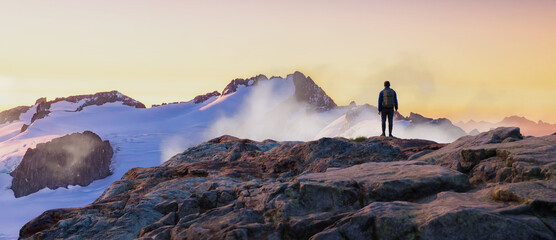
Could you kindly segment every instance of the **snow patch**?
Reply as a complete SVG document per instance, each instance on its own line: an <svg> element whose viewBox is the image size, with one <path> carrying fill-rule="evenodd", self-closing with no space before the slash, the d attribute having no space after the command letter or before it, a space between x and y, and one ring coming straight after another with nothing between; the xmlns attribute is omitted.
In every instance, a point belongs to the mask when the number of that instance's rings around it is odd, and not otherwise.
<svg viewBox="0 0 556 240"><path fill-rule="evenodd" d="M20 121L21 121L25 124L29 125L31 122L33 115L36 113L37 105L33 105L29 110L24 113L20 115Z"/></svg>
<svg viewBox="0 0 556 240"><path fill-rule="evenodd" d="M76 111L77 109L78 108L84 104L91 99L83 99L75 103L66 101L61 101L51 104L49 111L53 112L58 111Z"/></svg>
<svg viewBox="0 0 556 240"><path fill-rule="evenodd" d="M217 97L217 99L202 107L199 109L202 111L206 110L212 107L213 106L225 101L227 99L237 93L238 92L233 92L233 93Z"/></svg>

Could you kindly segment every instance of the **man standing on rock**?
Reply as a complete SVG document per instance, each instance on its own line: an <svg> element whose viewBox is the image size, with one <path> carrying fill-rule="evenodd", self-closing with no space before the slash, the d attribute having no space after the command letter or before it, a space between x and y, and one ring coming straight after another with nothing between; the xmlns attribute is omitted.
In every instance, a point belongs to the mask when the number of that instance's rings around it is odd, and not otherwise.
<svg viewBox="0 0 556 240"><path fill-rule="evenodd" d="M396 92L390 88L390 82L385 80L384 85L385 89L381 91L379 95L378 108L379 113L382 119L382 135L380 136L385 136L386 118L388 118L389 130L389 137L393 137L392 133L393 125L393 119L395 111L397 112L398 108L398 104Z"/></svg>

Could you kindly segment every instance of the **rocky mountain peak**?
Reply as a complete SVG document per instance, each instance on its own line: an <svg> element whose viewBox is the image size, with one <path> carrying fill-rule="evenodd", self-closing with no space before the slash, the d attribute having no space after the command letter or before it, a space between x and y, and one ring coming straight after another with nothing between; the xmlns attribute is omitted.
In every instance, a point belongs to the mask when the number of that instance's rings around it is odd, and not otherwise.
<svg viewBox="0 0 556 240"><path fill-rule="evenodd" d="M203 103L204 102L211 98L216 96L220 96L221 94L217 91L213 91L213 92L202 95L200 95L196 96L193 100L195 104Z"/></svg>
<svg viewBox="0 0 556 240"><path fill-rule="evenodd" d="M222 92L222 95L227 95L236 92L239 86L243 85L244 86L250 86L254 85L259 81L268 80L268 78L264 75L261 74L254 77L246 79L238 78L233 80L226 86Z"/></svg>
<svg viewBox="0 0 556 240"><path fill-rule="evenodd" d="M109 92L101 92L91 95L85 95L71 96L67 98L57 99L54 101L61 101L63 100L76 103L84 99L86 99L85 103L77 108L76 111L81 111L84 107L95 105L99 106L107 103L120 102L124 105L131 106L137 108L145 108L144 104L121 93L117 91L111 91Z"/></svg>
<svg viewBox="0 0 556 240"><path fill-rule="evenodd" d="M321 89L311 78L306 76L300 72L296 71L296 72L287 76L292 78L295 86L295 96L296 100L308 103L312 106L318 111L327 111L337 107L336 103Z"/></svg>
<svg viewBox="0 0 556 240"><path fill-rule="evenodd" d="M330 110L337 107L336 103L309 77L307 77L302 73L298 71L288 75L287 78L293 81L295 88L294 98L298 101L307 103L315 110L320 112ZM232 80L224 89L221 95L227 95L236 92L240 86L245 86L247 87L256 85L260 81L272 80L279 77L271 77L270 79L264 75L261 74L254 77L248 78L247 79L239 78ZM216 91L208 94L198 96L194 99L195 103L199 103L205 101L216 93Z"/></svg>
<svg viewBox="0 0 556 240"><path fill-rule="evenodd" d="M28 111L31 107L27 106L20 106L0 112L0 124L8 123L19 120L20 120L21 113L22 114Z"/></svg>
<svg viewBox="0 0 556 240"><path fill-rule="evenodd" d="M42 104L40 103L45 103L47 102L47 98L45 97L41 97L43 98L40 98L35 101L35 105Z"/></svg>
<svg viewBox="0 0 556 240"><path fill-rule="evenodd" d="M114 90L109 92L101 92L93 94L84 95L80 95L65 97L57 98L51 101L47 101L47 99L43 97L36 100L35 104L36 110L31 119L31 122L28 126L26 123L21 129L21 133L27 130L29 126L31 124L37 120L41 119L47 116L51 112L50 109L53 104L64 101L72 103L84 102L74 109L65 111L73 111L77 112L81 111L86 107L94 105L99 106L108 103L120 102L124 105L131 106L137 108L145 108L144 104L123 94L119 92Z"/></svg>
<svg viewBox="0 0 556 240"><path fill-rule="evenodd" d="M114 90L115 91L101 92L93 94L83 95L78 95L66 97L60 97L50 101L48 101L46 97L38 98L35 102L36 109L32 117L31 123L39 119L46 117L50 112L51 105L59 102L66 101L72 103L77 103L82 101L83 103L75 108L67 111L82 111L85 107L95 105L99 106L107 103L120 102L124 105L140 108L145 108L144 104L121 93ZM26 112L33 106L22 106L0 112L0 124L17 120L19 120L21 114ZM25 130L28 126L27 124L24 128Z"/></svg>

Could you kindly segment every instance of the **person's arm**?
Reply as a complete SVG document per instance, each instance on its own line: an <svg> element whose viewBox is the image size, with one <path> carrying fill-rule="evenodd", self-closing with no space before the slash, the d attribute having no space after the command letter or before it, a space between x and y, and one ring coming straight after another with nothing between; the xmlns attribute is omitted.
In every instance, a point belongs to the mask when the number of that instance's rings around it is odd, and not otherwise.
<svg viewBox="0 0 556 240"><path fill-rule="evenodd" d="M397 94L394 90L395 104L395 110L398 111L398 105Z"/></svg>
<svg viewBox="0 0 556 240"><path fill-rule="evenodd" d="M382 110L383 93L383 92L382 90L379 94L378 105L378 111L381 112Z"/></svg>

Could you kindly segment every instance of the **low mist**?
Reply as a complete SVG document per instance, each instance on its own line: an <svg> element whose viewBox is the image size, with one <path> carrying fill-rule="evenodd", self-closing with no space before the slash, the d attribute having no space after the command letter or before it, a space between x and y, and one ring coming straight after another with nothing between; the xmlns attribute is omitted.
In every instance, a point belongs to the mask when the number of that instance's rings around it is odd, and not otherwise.
<svg viewBox="0 0 556 240"><path fill-rule="evenodd" d="M354 138L362 136L366 137L377 136L381 134L381 119L375 107L367 106L352 106L321 113L312 111L309 105L295 100L292 96L295 90L292 85L281 79L259 82L258 86L252 88L251 91L240 105L241 106L233 115L221 117L208 129L205 135L207 139L227 134L241 138L246 138L256 140L272 139L280 141L307 141L327 137L339 137ZM402 138L415 138L426 139L444 143L453 141L466 134L462 130L449 123L431 123L413 124L407 121L395 121L393 135ZM348 111L352 115L350 120L344 116Z"/></svg>
<svg viewBox="0 0 556 240"><path fill-rule="evenodd" d="M166 161L176 154L181 153L187 148L216 137L227 135L260 141L271 139L279 141L307 141L319 139L323 137L343 137L350 138L379 136L381 132L381 120L376 108L368 105L360 106L351 105L325 112L315 112L308 103L297 101L294 96L295 88L291 79L276 79L259 81L256 86L246 88L240 87L236 93L217 105L212 106L202 111L213 111L221 114L216 119L212 118L208 119L208 127L188 137L182 134L170 137L161 142L161 162ZM420 124L414 125L407 121L395 121L393 135L400 138L413 138L426 139L444 143L451 142L466 134L458 128L450 124ZM345 114L350 115L350 120Z"/></svg>
<svg viewBox="0 0 556 240"><path fill-rule="evenodd" d="M193 139L188 139L182 135L175 135L168 138L164 139L163 139L160 145L161 157L160 162L162 163L168 160L177 154L182 152L188 148L193 146L198 143L196 141L195 143Z"/></svg>
<svg viewBox="0 0 556 240"><path fill-rule="evenodd" d="M251 87L250 91L240 106L241 106L233 115L221 117L208 129L205 135L210 138L226 134L242 138L246 138L257 140L272 139L282 141L286 140L291 141L295 140L304 141L311 140L320 130L328 125L332 121L342 114L336 111L320 113L312 111L310 106L305 103L301 103L294 98L295 87L290 79L274 79L266 81L260 81L256 87Z"/></svg>
<svg viewBox="0 0 556 240"><path fill-rule="evenodd" d="M85 165L85 159L100 145L95 142L89 139L89 137L85 137L79 144L68 144L61 146L63 150L67 155L66 163L64 166L65 168L74 169L80 168L83 165ZM57 171L59 166L49 166L52 170Z"/></svg>
<svg viewBox="0 0 556 240"><path fill-rule="evenodd" d="M317 139L323 137L334 137L336 136L348 138L367 137L378 136L382 133L381 124L381 117L375 107L357 106L348 110L348 117L344 117L331 124L324 129L314 138ZM457 127L447 122L427 123L417 123L415 124L405 120L400 121L394 121L393 136L408 139L414 138L431 140L441 143L447 143L452 142L462 136L467 135L464 131ZM388 123L386 129L386 135L388 135Z"/></svg>

